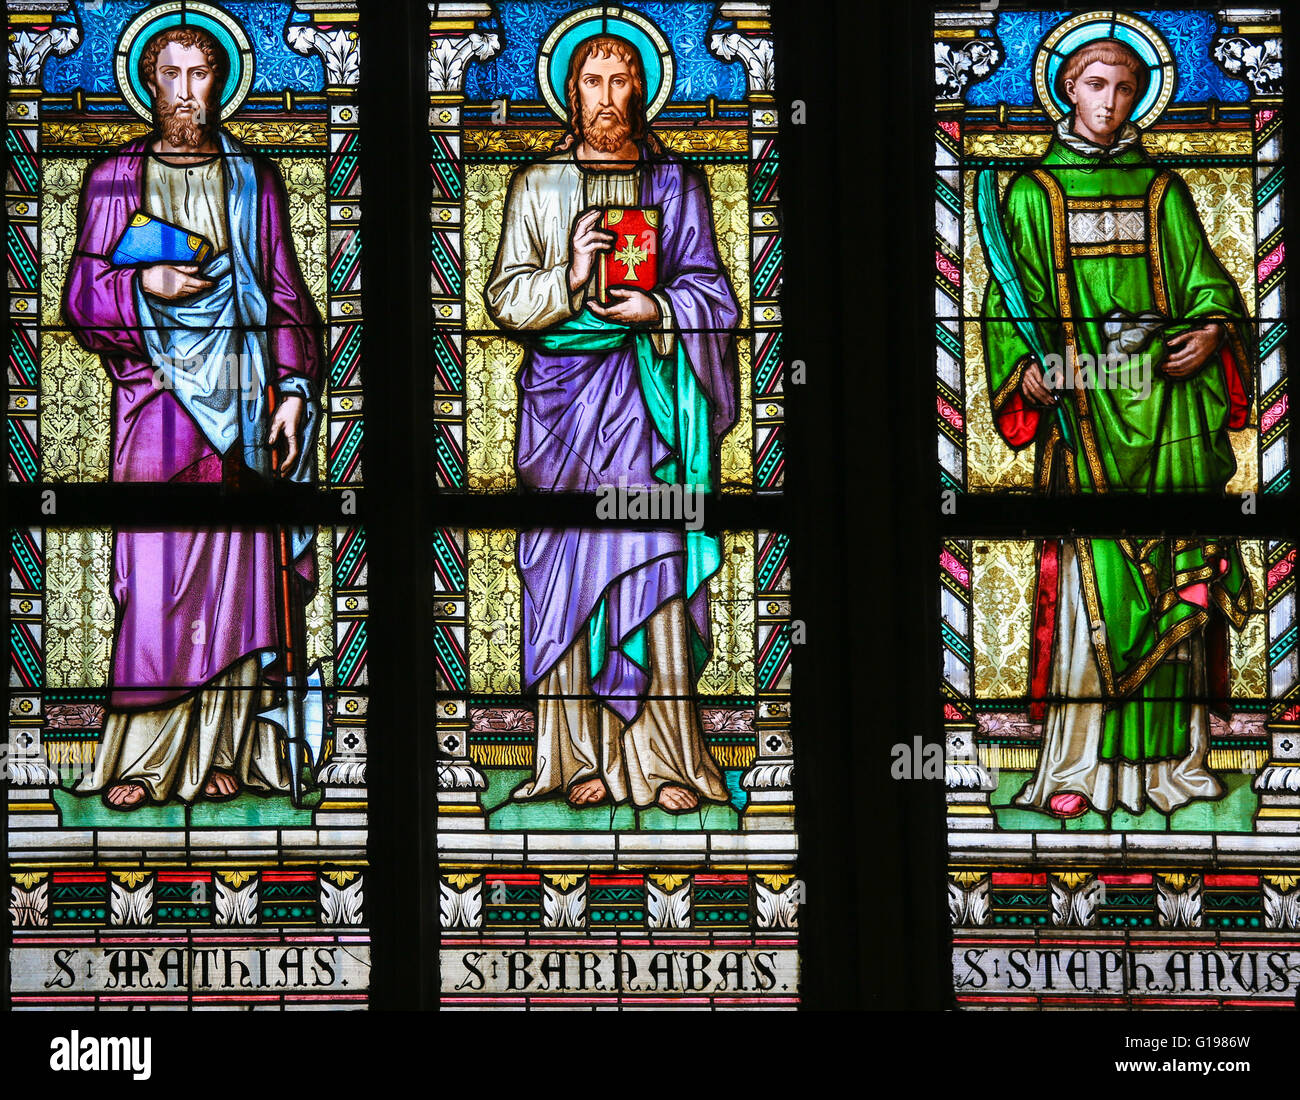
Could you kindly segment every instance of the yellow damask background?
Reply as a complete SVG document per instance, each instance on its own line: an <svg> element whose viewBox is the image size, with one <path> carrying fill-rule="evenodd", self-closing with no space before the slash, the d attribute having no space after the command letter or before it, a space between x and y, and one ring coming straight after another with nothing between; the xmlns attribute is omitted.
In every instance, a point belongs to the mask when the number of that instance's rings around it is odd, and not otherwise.
<svg viewBox="0 0 1300 1100"><path fill-rule="evenodd" d="M136 140L152 132L153 124L144 122L72 122L42 121L41 126L41 148L93 146L114 146ZM309 122L293 120L233 119L223 121L223 128L239 141L254 145L286 145L325 148L329 139L326 122Z"/></svg>
<svg viewBox="0 0 1300 1100"><path fill-rule="evenodd" d="M56 689L103 689L109 681L116 610L112 597L113 573L112 532L110 528L45 529L46 577L44 624L46 686ZM333 684L333 601L332 529L317 529L318 588L307 608L307 666L320 662L324 684Z"/></svg>
<svg viewBox="0 0 1300 1100"><path fill-rule="evenodd" d="M40 345L41 377L40 432L42 479L50 481L92 482L107 480L110 454L111 387L98 355L85 351L63 325L60 306L70 257L75 243L77 211L83 176L93 160L82 157L48 157L43 164L40 240L41 254L42 326ZM326 278L327 256L325 167L323 159L272 157L284 176L288 196L290 225L303 277L323 318L326 314ZM318 470L327 470L327 434L323 422L318 435Z"/></svg>
<svg viewBox="0 0 1300 1100"><path fill-rule="evenodd" d="M1209 131L1148 130L1141 136L1144 151L1153 156L1183 155L1253 155L1252 132L1244 129ZM972 131L964 135L963 148L966 156L979 158L992 157L1034 158L1043 156L1050 145L1052 134L1048 132L995 133Z"/></svg>
<svg viewBox="0 0 1300 1100"><path fill-rule="evenodd" d="M515 530L468 530L468 649L469 691L475 695L518 694L521 690L521 582L516 564L517 534ZM754 532L724 532L722 568L709 580L709 604L714 650L697 684L701 695L752 695L755 690Z"/></svg>
<svg viewBox="0 0 1300 1100"><path fill-rule="evenodd" d="M515 379L523 358L523 346L503 336L480 335L466 337L467 480L471 491L505 493L515 489L514 450L518 412ZM484 304L483 291L496 255L509 180L516 168L509 164L471 164L465 170L464 227L466 326L471 330L496 330ZM710 193L713 220L720 256L744 316L749 314L749 210L746 166L737 164L712 164L703 166ZM721 491L749 492L753 482L753 411L751 389L751 339L737 338L740 401L737 422L721 444Z"/></svg>
<svg viewBox="0 0 1300 1100"><path fill-rule="evenodd" d="M1186 182L1216 255L1240 288L1249 316L1257 310L1254 270L1255 230L1250 167L1179 167L1175 169ZM966 399L967 473L969 491L978 492L1033 489L1034 448L1015 452L1001 439L992 421L980 326L976 319L962 322ZM974 213L975 171L963 173L963 313L974 319L980 315L988 282L988 270ZM1251 153L1251 135L1243 130L1208 134L1158 131L1144 134L1143 144L1149 153ZM969 156L1019 158L1038 157L1047 151L1050 134L1000 134L976 133L967 135L963 144ZM1227 488L1228 492L1259 491L1257 426L1230 433L1238 468ZM1003 196L1015 172L998 171L998 195ZM1252 393L1252 421L1257 420L1257 404Z"/></svg>
<svg viewBox="0 0 1300 1100"><path fill-rule="evenodd" d="M467 155L491 153L551 153L566 133L561 128L521 129L498 125L484 128L467 126L464 131L464 151ZM655 126L655 136L667 148L678 153L748 153L748 136L744 129L659 128Z"/></svg>
<svg viewBox="0 0 1300 1100"><path fill-rule="evenodd" d="M1027 695L1037 543L1033 540L978 540L972 544L973 641L976 700L1017 699ZM1266 623L1264 614L1252 614L1241 632L1229 629L1230 661L1230 690L1234 698L1266 699L1267 693ZM1259 540L1240 540L1242 556L1259 605L1263 605L1265 586L1264 545Z"/></svg>

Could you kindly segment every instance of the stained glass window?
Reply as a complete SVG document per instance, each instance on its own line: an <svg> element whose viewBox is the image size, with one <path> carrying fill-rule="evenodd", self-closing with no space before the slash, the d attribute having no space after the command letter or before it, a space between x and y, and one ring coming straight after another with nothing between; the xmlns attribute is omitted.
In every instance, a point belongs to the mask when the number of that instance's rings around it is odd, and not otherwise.
<svg viewBox="0 0 1300 1100"><path fill-rule="evenodd" d="M1282 277L1280 57L1276 39L1242 37L1208 10L1166 11L1146 17L1108 10L1078 13L1006 12L997 17L939 16L935 144L936 292L939 448L943 485L959 492L1057 492L1057 480L1071 492L1278 492L1288 484ZM1135 70L1125 122L1108 148L1075 131L1078 63L1105 49ZM1213 368L1182 379L1156 368L1165 357L1183 367L1211 340ZM1063 399L1044 412L1037 380L1043 373Z"/></svg>
<svg viewBox="0 0 1300 1100"><path fill-rule="evenodd" d="M645 1005L792 1006L798 1002L797 912L804 888L796 877L790 699L792 614L788 535L777 528L718 529L708 513L729 497L779 494L784 476L780 218L770 17L765 4L506 2L432 6L429 75L436 477L444 499L462 494L469 525L441 527L434 537L441 997L445 1006Z"/></svg>
<svg viewBox="0 0 1300 1100"><path fill-rule="evenodd" d="M1287 365L1285 33L1278 7L1043 8L1025 0L916 6L780 5L741 0L419 0L7 0L8 468L7 1003L37 1030L75 1010L154 1009L726 1010L920 1006L974 1010L1292 1008L1300 995L1300 707ZM301 1073L292 1027L265 1046L276 1069Z"/></svg>
<svg viewBox="0 0 1300 1100"><path fill-rule="evenodd" d="M1241 963L1295 950L1295 878L1278 870L1296 855L1294 541L1278 495L1288 491L1281 41L1277 9L1088 10L938 12L935 16L935 345L941 490L949 503L938 567L954 994L960 1008L1059 1007L1178 1008L1293 1006L1295 976ZM999 493L1021 535L1008 538L977 498Z"/></svg>
<svg viewBox="0 0 1300 1100"><path fill-rule="evenodd" d="M42 1L9 4L8 174L10 283L9 474L14 499L40 520L11 528L9 831L13 948L9 1000L18 1008L365 1006L370 982L365 914L367 649L366 536L362 527L332 525L361 482L360 189L357 158L358 11L345 3Z"/></svg>
<svg viewBox="0 0 1300 1100"><path fill-rule="evenodd" d="M707 3L602 5L508 3L478 6L475 28L464 34L435 35L430 55L431 129L434 188L431 285L433 297L438 479L443 487L494 494L518 489L514 448L526 410L515 391L524 349L504 334L520 322L487 286L499 275L503 218L511 177L563 143L566 134L565 63L573 47L616 18L644 59L655 94L645 93L655 155L678 157L691 173L680 200L707 223L708 261L725 279L731 293L706 314L676 319L688 328L705 329L725 316L734 330L735 407L718 449L717 490L728 494L779 490L785 465L781 435L783 400L779 290L782 266L770 40L755 28L767 17L760 4L751 20Z"/></svg>

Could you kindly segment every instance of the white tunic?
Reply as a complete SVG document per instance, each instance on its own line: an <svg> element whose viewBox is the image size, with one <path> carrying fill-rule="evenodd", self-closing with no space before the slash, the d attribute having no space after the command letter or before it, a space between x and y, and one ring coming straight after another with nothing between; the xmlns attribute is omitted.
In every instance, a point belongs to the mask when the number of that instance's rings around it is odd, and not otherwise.
<svg viewBox="0 0 1300 1100"><path fill-rule="evenodd" d="M514 176L507 199L503 229L496 259L484 293L490 316L505 330L539 331L573 318L593 292L595 274L580 290L569 292L570 242L574 223L582 213L595 207L640 205L640 168L628 172L583 170L570 152L565 152L519 170ZM652 337L657 354L672 354L674 338L671 305L666 294L654 292L662 318Z"/></svg>
<svg viewBox="0 0 1300 1100"><path fill-rule="evenodd" d="M155 155L150 155L146 161L143 202L144 208L148 213L169 223L202 235L213 245L214 255L226 250L229 243L226 207L226 188L221 157L215 156L204 162L182 165L169 164Z"/></svg>
<svg viewBox="0 0 1300 1100"><path fill-rule="evenodd" d="M1097 812L1110 813L1117 804L1136 814L1145 811L1147 801L1164 815L1194 799L1213 799L1222 795L1224 789L1206 764L1209 748L1209 718L1206 704L1196 701L1191 707L1188 754L1180 759L1140 763L1099 759L1105 712L1101 680L1096 662L1074 541L1064 540L1054 649L1056 660L1049 689L1054 697L1084 701L1051 704L1047 710L1040 758L1034 776L1013 802L1018 806L1045 810L1054 793L1082 793ZM1206 685L1203 635L1194 633L1169 658L1191 660L1191 692L1203 695Z"/></svg>

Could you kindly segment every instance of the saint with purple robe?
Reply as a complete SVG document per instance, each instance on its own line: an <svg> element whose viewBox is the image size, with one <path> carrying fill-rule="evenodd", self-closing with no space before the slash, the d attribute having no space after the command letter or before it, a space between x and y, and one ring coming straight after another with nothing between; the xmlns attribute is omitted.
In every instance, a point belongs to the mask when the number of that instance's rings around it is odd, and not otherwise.
<svg viewBox="0 0 1300 1100"><path fill-rule="evenodd" d="M601 33L580 43L571 54L566 85L570 132L552 156L517 171L510 186L499 250L484 296L491 316L503 328L520 334L529 348L518 381L520 396L516 463L521 486L536 491L594 494L610 486L717 491L718 446L736 418L737 372L734 335L740 312L718 255L704 180L662 149L647 125L645 71L637 48L625 38ZM698 531L594 528L521 531L517 558L523 585L522 657L524 686L539 693L534 776L513 793L516 800L562 796L578 807L610 800L680 812L730 798L722 773L706 748L698 714L695 682L711 651L707 580L721 564L718 539ZM620 207L658 211L658 283L653 290L613 288L605 305L592 294L599 258L615 241L600 225L602 210Z"/></svg>
<svg viewBox="0 0 1300 1100"><path fill-rule="evenodd" d="M317 405L322 370L321 319L302 278L292 244L284 184L276 168L219 128L220 94L232 62L215 37L198 26L176 26L151 36L140 57L138 78L152 95L155 132L125 145L87 172L63 303L65 318L81 345L99 354L112 382L111 481L208 483L276 476L314 482ZM270 529L116 530L113 591L118 613L103 740L79 792L102 792L106 805L123 810L170 799L223 801L246 789L266 793L289 789L287 758L274 727L260 719L283 647L283 609L277 606L278 539ZM153 221L179 230L197 257L123 262L124 233ZM315 583L313 530L291 530L292 588L299 609Z"/></svg>

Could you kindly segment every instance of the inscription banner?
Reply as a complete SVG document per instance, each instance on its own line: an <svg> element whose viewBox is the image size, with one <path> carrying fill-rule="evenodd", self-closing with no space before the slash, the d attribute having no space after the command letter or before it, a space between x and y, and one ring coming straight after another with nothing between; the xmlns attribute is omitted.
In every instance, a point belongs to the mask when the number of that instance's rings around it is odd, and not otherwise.
<svg viewBox="0 0 1300 1100"><path fill-rule="evenodd" d="M970 1008L985 1002L991 1007L1012 999L1057 998L1103 1005L1110 999L1126 999L1117 1007L1129 1007L1139 999L1198 1001L1206 1007L1294 1007L1300 988L1300 936L1220 940L1213 933L1194 938L1181 934L1170 940L1128 940L1121 934L1113 936L1024 939L1008 942L956 937L952 957L958 1000Z"/></svg>
<svg viewBox="0 0 1300 1100"><path fill-rule="evenodd" d="M24 994L39 995L44 1004L60 994L126 995L136 1004L156 995L222 994L237 1000L251 994L329 994L333 1003L339 995L354 992L361 1001L370 977L369 941L367 936L296 937L293 943L265 936L203 939L187 937L142 937L138 933L118 939L58 936L50 939L17 938L11 950L11 992L15 1005L21 1004Z"/></svg>
<svg viewBox="0 0 1300 1100"><path fill-rule="evenodd" d="M504 948L499 942L477 941L444 948L441 953L441 991L448 1004L458 995L552 996L557 995L688 995L789 999L797 995L799 979L798 952L791 945L771 946L746 942L729 945L698 946L690 942L637 947L614 947L595 944L581 948L550 946L542 942Z"/></svg>

